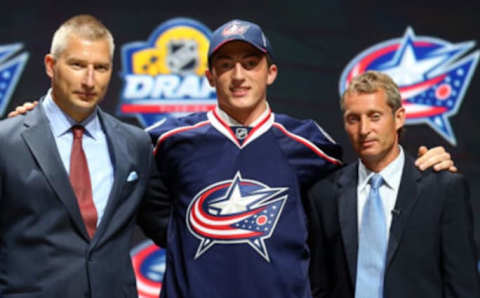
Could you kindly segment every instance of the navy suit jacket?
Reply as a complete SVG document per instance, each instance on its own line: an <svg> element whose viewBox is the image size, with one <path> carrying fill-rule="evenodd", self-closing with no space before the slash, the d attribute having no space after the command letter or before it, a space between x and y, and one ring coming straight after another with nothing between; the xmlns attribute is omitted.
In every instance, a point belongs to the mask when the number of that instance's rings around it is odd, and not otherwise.
<svg viewBox="0 0 480 298"><path fill-rule="evenodd" d="M155 167L153 161L152 146L148 135L142 129L122 123L109 115L99 111L99 118L106 135L114 169L114 181L102 221L99 225L93 239L89 239L69 179L59 154L43 108L39 106L26 115L0 121L0 297L25 298L30 297L61 298L92 297L137 297L136 284L129 253L138 207L145 193L150 176ZM136 171L138 178L133 179Z"/></svg>
<svg viewBox="0 0 480 298"><path fill-rule="evenodd" d="M430 170L421 172L415 168L413 159L406 156L405 163L392 221L387 251L386 269L384 279L384 298L401 298L480 297L479 281L476 269L476 261L472 228L472 217L467 184L461 175L447 172L436 173ZM358 247L357 194L358 162L343 168L324 180L319 182L310 190L308 212L310 220L311 270L311 280L314 297L354 298Z"/></svg>

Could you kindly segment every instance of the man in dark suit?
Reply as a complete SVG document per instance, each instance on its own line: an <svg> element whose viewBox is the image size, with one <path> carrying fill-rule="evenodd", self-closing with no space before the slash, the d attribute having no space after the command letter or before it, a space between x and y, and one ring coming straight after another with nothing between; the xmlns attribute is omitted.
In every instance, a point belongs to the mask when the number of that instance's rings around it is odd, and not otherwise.
<svg viewBox="0 0 480 298"><path fill-rule="evenodd" d="M114 45L112 36L106 27L91 15L80 15L69 19L54 34L51 51L45 58L46 71L51 80L51 87L36 109L26 115L0 121L0 136L2 146L0 160L0 297L63 297L137 297L135 278L129 255L131 239L136 221L136 213L155 166L152 162L152 146L149 136L141 129L122 123L102 111L97 105L105 95L111 75Z"/></svg>
<svg viewBox="0 0 480 298"><path fill-rule="evenodd" d="M387 76L378 72L369 71L353 79L341 100L345 129L360 160L343 168L314 186L309 193L311 226L310 235L311 253L311 282L315 297L400 298L476 297L480 297L479 280L476 272L474 246L472 235L472 217L469 201L468 185L461 175L448 172L419 171L415 166L413 159L404 153L399 143L399 133L405 122L405 111L401 104L401 96L395 83Z"/></svg>

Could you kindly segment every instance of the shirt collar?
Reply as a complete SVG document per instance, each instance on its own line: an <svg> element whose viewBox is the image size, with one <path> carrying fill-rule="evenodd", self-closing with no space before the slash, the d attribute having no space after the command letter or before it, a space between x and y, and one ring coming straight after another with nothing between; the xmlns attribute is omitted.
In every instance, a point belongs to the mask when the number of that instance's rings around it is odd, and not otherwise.
<svg viewBox="0 0 480 298"><path fill-rule="evenodd" d="M398 191L402 175L405 158L403 148L399 145L400 152L398 156L386 167L379 173L382 177L384 181L387 186L395 191ZM370 179L375 173L367 168L365 166L359 158L358 177L358 187L361 191L365 187Z"/></svg>
<svg viewBox="0 0 480 298"><path fill-rule="evenodd" d="M85 128L86 134L94 139L98 139L98 133L101 133L101 127L98 116L97 109L88 117L80 123L78 123L73 119L65 113L60 108L54 101L51 94L51 89L49 89L42 103L42 105L45 111L51 127L51 129L55 137L59 137L69 132L71 127L77 124L81 125Z"/></svg>
<svg viewBox="0 0 480 298"><path fill-rule="evenodd" d="M217 105L216 108L216 112L219 117L229 126L244 126L230 116ZM266 102L266 108L264 112L247 127L254 127L259 124L259 122L263 120L270 111L270 108L268 102Z"/></svg>

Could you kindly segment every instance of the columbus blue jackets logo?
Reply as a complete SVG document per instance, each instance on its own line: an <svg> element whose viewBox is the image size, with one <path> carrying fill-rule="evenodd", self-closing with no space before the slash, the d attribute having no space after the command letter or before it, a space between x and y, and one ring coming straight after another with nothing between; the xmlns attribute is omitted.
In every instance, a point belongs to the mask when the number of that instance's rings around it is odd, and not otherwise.
<svg viewBox="0 0 480 298"><path fill-rule="evenodd" d="M250 26L248 25L241 25L236 22L233 23L233 24L223 29L222 34L223 36L227 37L233 35L242 35L247 31Z"/></svg>
<svg viewBox="0 0 480 298"><path fill-rule="evenodd" d="M19 43L13 44L0 46L0 117L4 115L5 110L9 104L11 96L15 89L16 85L25 66L29 56L29 54L25 52L13 58L10 58L22 49L23 45Z"/></svg>
<svg viewBox="0 0 480 298"><path fill-rule="evenodd" d="M131 254L132 262L136 278L137 287L139 298L158 298L161 288L166 265L166 257L165 250L155 245L150 239L141 243L132 249Z"/></svg>
<svg viewBox="0 0 480 298"><path fill-rule="evenodd" d="M259 181L244 179L238 171L233 180L227 180L216 183L199 192L191 202L187 212L187 225L191 233L201 241L196 252L195 259L198 258L215 244L234 244L243 245L248 244L268 262L270 261L265 239L270 238L282 213L283 207L287 199L287 188L270 188Z"/></svg>
<svg viewBox="0 0 480 298"><path fill-rule="evenodd" d="M413 124L426 123L452 145L456 146L457 142L448 118L454 115L458 112L477 64L480 53L478 50L467 55L467 52L475 46L475 42L452 43L438 38L423 36L416 36L412 28L408 28L403 37L389 40L373 46L362 52L353 59L343 71L340 81L340 93L342 94L353 77L368 70L377 70L390 75L400 88L404 106L406 110L406 124Z"/></svg>
<svg viewBox="0 0 480 298"><path fill-rule="evenodd" d="M119 109L119 115L135 115L142 125L148 126L162 119L167 115L181 115L187 113L205 111L213 109L216 103L216 92L209 84L205 76L205 72L208 67L207 62L207 55L211 32L206 26L194 20L183 18L175 18L163 23L152 33L147 41L128 43L122 47L122 76L124 80L124 86L121 96L121 103Z"/></svg>

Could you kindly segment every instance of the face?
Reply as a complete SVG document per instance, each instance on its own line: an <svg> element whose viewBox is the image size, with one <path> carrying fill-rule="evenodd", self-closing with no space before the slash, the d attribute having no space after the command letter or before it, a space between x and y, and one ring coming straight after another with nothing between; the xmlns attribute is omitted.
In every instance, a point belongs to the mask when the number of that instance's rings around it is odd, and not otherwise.
<svg viewBox="0 0 480 298"><path fill-rule="evenodd" d="M399 108L394 114L387 103L385 91L381 90L370 94L351 94L346 97L344 103L344 126L355 150L366 166L371 169L378 172L394 160L399 153L398 144L398 137L397 130L402 127L405 121L405 111L403 107Z"/></svg>
<svg viewBox="0 0 480 298"><path fill-rule="evenodd" d="M277 69L276 65L272 65L268 66L267 62L266 55L248 43L241 41L233 41L225 44L215 53L211 65L211 70L207 71L206 74L211 86L216 88L219 107L242 124L247 125L256 120L264 111L266 107L266 98L267 86L273 83L277 74Z"/></svg>
<svg viewBox="0 0 480 298"><path fill-rule="evenodd" d="M78 122L82 121L86 118L94 111L96 106L103 98L107 90L111 75L112 67L112 58L110 54L110 46L107 40L103 39L91 41L72 34L69 38L65 48L58 58L54 58L50 53L45 58L46 72L51 79L52 85L52 96L57 105L67 114Z"/></svg>

